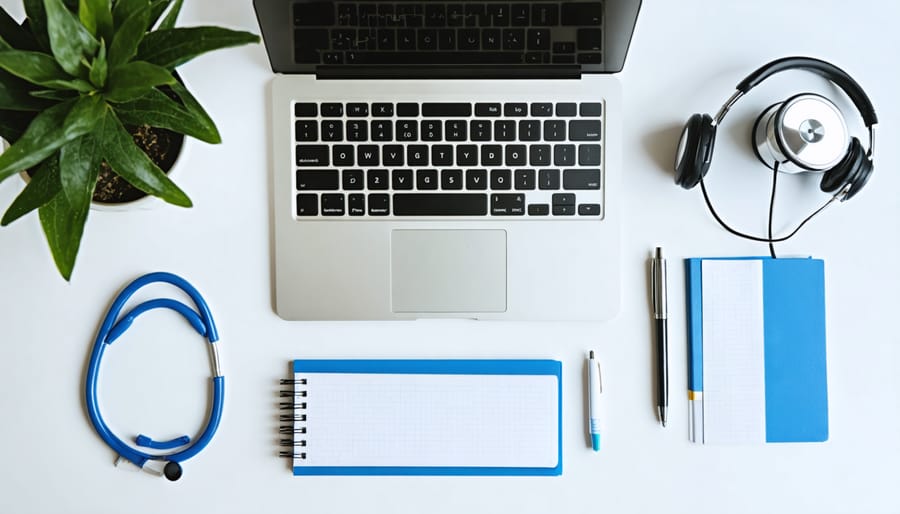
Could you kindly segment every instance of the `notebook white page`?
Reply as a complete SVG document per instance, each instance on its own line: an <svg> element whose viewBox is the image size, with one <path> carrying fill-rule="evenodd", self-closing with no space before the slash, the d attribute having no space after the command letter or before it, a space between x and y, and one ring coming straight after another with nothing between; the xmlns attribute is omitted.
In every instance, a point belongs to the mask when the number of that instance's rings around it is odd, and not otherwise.
<svg viewBox="0 0 900 514"><path fill-rule="evenodd" d="M703 402L704 442L708 444L733 444L764 443L766 439L763 284L762 260L703 260L702 265L702 298Z"/></svg>
<svg viewBox="0 0 900 514"><path fill-rule="evenodd" d="M297 425L306 427L307 433L296 437L306 440L306 460L294 459L294 466L392 466L463 467L555 467L558 460L559 413L557 376L547 375L461 375L417 374L315 373L295 373L295 379L306 379L306 385L296 387L306 389L306 422Z"/></svg>

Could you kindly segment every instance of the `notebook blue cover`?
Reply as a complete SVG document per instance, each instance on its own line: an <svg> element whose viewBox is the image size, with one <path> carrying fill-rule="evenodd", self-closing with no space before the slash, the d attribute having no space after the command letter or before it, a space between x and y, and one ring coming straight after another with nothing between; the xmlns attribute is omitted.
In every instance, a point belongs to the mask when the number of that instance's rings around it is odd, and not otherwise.
<svg viewBox="0 0 900 514"><path fill-rule="evenodd" d="M553 440L540 439L545 448L553 445L555 463L545 466L437 466L427 465L403 466L311 465L295 460L294 475L543 475L560 475L562 471L562 401L561 362L551 360L295 360L292 367L296 377L314 377L301 387L309 388L309 398L304 391L303 401L313 402L325 389L330 399L352 397L359 389L359 383L332 377L336 381L318 390L314 374L337 374L345 377L356 374L407 376L419 375L511 376L538 376L553 377L553 381L544 381L537 387L541 397L550 401L544 403L545 413L548 405L552 405L552 417L548 423L555 433ZM400 382L398 398L391 397L398 389L390 390L390 384L384 387L382 396L388 396L388 408L396 408L398 402L406 404L400 410L402 414L421 411L423 395L416 398L415 393L427 395L430 390L416 391L415 381ZM498 384L475 381L461 385L443 384L438 391L459 386L460 395L477 395ZM508 407L508 411L525 419L540 411L538 407L525 402ZM303 441L303 450L311 454L327 444L319 445L315 442L316 434L307 433L304 425L304 433L294 438ZM347 448L369 448L379 442L353 440L355 432L349 430L347 434L341 433L338 437L347 442ZM424 414L417 414L415 420L423 426L433 427L435 423ZM338 455L332 458L336 461L347 462L347 455ZM518 448L513 453L527 453L527 448ZM422 452L430 452L425 442L422 446ZM394 436L379 432L375 437ZM339 424L332 430L341 431L343 427ZM454 430L454 426L445 426L446 431ZM367 420L361 418L358 422L364 425ZM316 415L311 408L308 416ZM438 457L424 457L426 461Z"/></svg>
<svg viewBox="0 0 900 514"><path fill-rule="evenodd" d="M720 260L760 260L762 268L763 330L765 401L765 442L821 442L828 440L828 423L824 282L824 262L818 259L804 258L775 259L752 257ZM703 389L703 277L702 264L705 259L686 259L689 356L689 395L692 411L692 441L704 443Z"/></svg>

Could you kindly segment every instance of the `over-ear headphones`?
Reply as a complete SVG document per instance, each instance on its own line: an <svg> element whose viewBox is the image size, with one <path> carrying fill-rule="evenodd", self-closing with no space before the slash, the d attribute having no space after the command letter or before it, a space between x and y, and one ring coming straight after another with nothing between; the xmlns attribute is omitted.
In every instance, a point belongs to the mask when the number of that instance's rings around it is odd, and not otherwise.
<svg viewBox="0 0 900 514"><path fill-rule="evenodd" d="M776 171L793 172L824 172L819 187L841 201L848 200L858 193L867 182L873 170L874 148L874 126L878 121L871 101L856 81L840 68L822 60L806 57L786 57L771 62L757 69L738 84L736 90L713 118L707 114L695 114L690 117L682 132L675 163L675 182L686 189L691 189L702 182L709 169L715 144L716 130L732 106L751 89L773 75L788 70L804 70L815 73L831 81L847 94L860 114L869 132L868 149L864 148L857 137L850 138L841 113L834 104L822 96L810 93L799 94L769 107L757 118L752 134L754 150L760 161ZM752 238L757 240L772 241L771 234L768 239Z"/></svg>

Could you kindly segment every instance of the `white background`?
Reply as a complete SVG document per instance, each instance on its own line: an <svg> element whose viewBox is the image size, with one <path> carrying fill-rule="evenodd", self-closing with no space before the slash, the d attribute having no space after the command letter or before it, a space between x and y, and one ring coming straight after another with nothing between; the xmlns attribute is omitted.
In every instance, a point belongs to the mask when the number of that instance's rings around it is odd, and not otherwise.
<svg viewBox="0 0 900 514"><path fill-rule="evenodd" d="M272 76L262 45L207 55L180 68L184 78L218 123L225 143L217 147L194 142L176 179L195 202L192 210L166 207L122 213L92 212L71 284L56 274L35 214L0 231L0 512L351 512L799 512L900 512L896 497L900 451L900 342L897 335L900 234L897 123L900 119L899 8L891 1L799 0L791 1L645 0L622 80L625 101L624 152L623 309L611 323L494 323L462 321L367 323L290 323L273 314L267 88ZM694 447L687 441L686 354L682 257L765 254L765 247L729 236L708 216L698 191L685 192L673 185L670 168L680 127L692 112L715 112L741 78L766 61L795 53L825 58L846 69L868 90L881 118L875 176L856 199L828 210L779 251L825 258L826 266L830 440L826 444L723 448ZM287 461L276 458L278 379L287 375L289 359L300 357L411 358L556 358L564 362L564 473L556 478L400 477L291 477ZM172 270L190 279L208 299L219 324L227 393L222 427L206 451L185 464L185 477L177 483L112 468L114 456L90 427L83 405L83 373L94 335L112 295L137 275L156 270ZM141 432L161 440L200 430L206 407L207 356L200 338L172 313L146 314L106 355L100 401L112 427L123 435ZM860 136L851 105L826 82L810 74L790 72L768 81L740 102L721 128L708 187L726 217L747 230L763 230L770 176L755 161L747 141L754 118L765 106L807 89L834 97ZM647 258L653 245L663 245L670 258L670 426L662 430L655 418ZM217 24L258 32L250 0L186 1L182 25ZM603 366L603 451L591 453L585 427L584 355L594 348ZM786 228L823 200L815 177L783 179L776 226ZM5 208L24 186L15 177L0 184L0 204ZM17 18L22 12L18 0L1 1Z"/></svg>

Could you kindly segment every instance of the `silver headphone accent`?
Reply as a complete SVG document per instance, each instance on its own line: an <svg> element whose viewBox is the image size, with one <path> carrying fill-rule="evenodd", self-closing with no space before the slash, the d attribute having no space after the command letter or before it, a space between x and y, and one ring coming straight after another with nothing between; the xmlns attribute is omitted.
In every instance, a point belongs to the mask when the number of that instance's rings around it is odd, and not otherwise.
<svg viewBox="0 0 900 514"><path fill-rule="evenodd" d="M761 162L772 170L776 161L780 164L778 170L788 173L822 172L835 166L844 158L848 151L850 140L849 132L841 111L828 99L818 94L804 93L775 104L764 111L757 119L752 134L755 153Z"/></svg>

